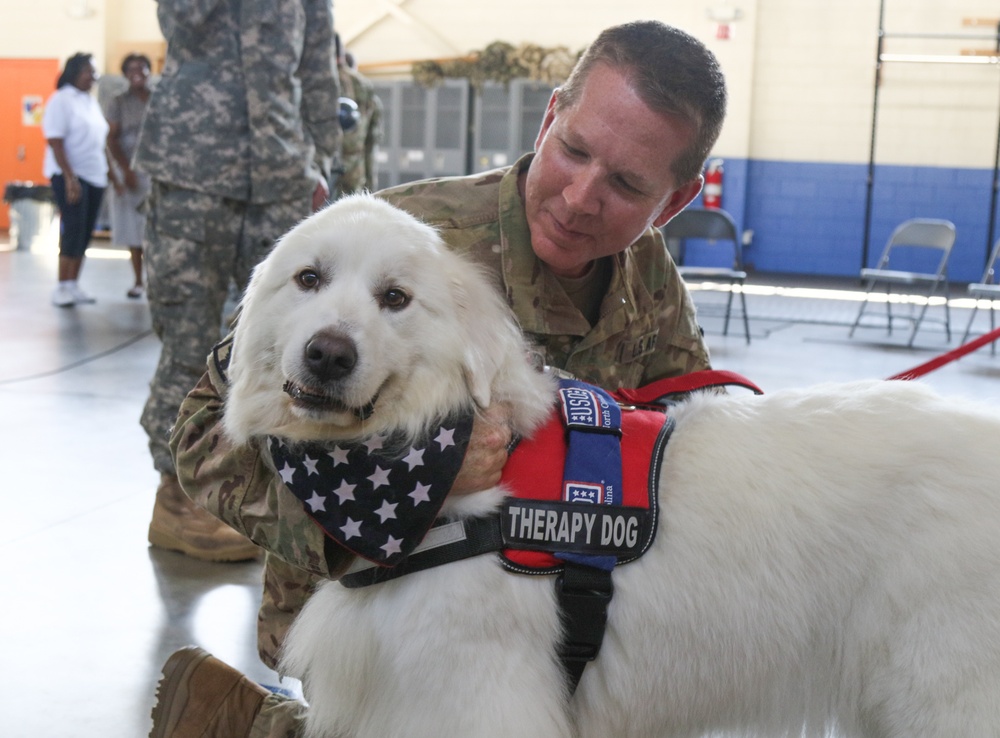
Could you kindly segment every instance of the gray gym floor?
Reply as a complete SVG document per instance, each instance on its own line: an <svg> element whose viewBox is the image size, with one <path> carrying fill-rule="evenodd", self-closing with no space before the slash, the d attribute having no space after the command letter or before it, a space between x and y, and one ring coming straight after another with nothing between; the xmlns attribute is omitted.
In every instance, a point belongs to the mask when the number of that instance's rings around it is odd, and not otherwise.
<svg viewBox="0 0 1000 738"><path fill-rule="evenodd" d="M99 299L96 304L61 310L48 303L56 275L56 256L50 245L33 251L13 249L0 239L0 439L3 499L7 512L0 536L5 651L0 672L0 736L11 737L135 738L147 734L160 666L177 647L197 643L262 683L279 685L278 677L260 664L255 650L255 622L259 591L260 564L210 564L147 547L146 531L157 481L138 420L159 350L145 302L126 299L131 273L124 253L92 248L80 284ZM957 346L969 315L966 302L954 300L952 341L947 341L939 325L928 324L918 335L915 348L906 348L906 324L889 337L883 329L863 328L851 340L846 336L858 305L858 284L851 280L768 280L757 274L747 287L753 341L747 346L738 321L723 338L716 308L724 294L699 288L695 293L716 367L741 372L768 392L820 382L888 377ZM999 404L1000 361L985 348L922 379L943 391ZM978 327L987 326L986 312L980 311Z"/></svg>

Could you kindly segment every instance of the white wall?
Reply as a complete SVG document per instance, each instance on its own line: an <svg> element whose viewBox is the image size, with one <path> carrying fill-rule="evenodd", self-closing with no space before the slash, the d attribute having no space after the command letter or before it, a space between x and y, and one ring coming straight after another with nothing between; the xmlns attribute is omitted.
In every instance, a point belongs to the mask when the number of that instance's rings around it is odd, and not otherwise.
<svg viewBox="0 0 1000 738"><path fill-rule="evenodd" d="M856 163L869 160L879 19L879 0L760 0L753 88L751 156L761 159ZM1000 71L996 65L913 64L893 62L884 64L878 111L876 162L892 164L991 168L997 132ZM884 27L890 34L983 34L982 30L962 28L963 17L1000 18L1000 9L994 1L886 0ZM886 38L883 52L958 55L963 49L992 47L989 42L961 39L938 40Z"/></svg>
<svg viewBox="0 0 1000 738"><path fill-rule="evenodd" d="M0 58L56 58L62 61L78 51L93 53L99 71L117 73L119 49L133 44L137 46L163 42L157 22L155 0L0 0Z"/></svg>

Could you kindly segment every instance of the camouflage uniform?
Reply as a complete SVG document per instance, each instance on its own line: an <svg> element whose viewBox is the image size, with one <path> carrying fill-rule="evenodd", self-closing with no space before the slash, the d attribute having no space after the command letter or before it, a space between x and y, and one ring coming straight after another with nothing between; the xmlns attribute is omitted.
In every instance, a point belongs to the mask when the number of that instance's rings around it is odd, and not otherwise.
<svg viewBox="0 0 1000 738"><path fill-rule="evenodd" d="M144 244L148 278L148 294L154 329L164 345L141 421L148 435L155 468L164 474L175 473L167 439L182 399L204 371L204 356L219 335L223 307L231 279L241 291L253 266L270 250L274 240L311 212L311 195L340 149L331 0L158 0L158 20L169 46L163 74L151 97L137 149L135 166L153 178Z"/></svg>
<svg viewBox="0 0 1000 738"><path fill-rule="evenodd" d="M632 386L709 367L709 357L695 320L694 307L658 232L651 230L613 261L612 276L597 325L592 328L566 296L560 285L534 256L517 184L518 172L530 163L529 155L510 168L467 177L429 180L386 190L379 195L435 226L449 245L491 269L527 335L540 346L545 362L608 388ZM288 626L320 578L337 578L352 561L349 552L330 541L304 513L301 503L282 485L268 453L255 445L232 448L220 428L225 389L224 368L227 351L224 346L210 358L208 372L183 402L171 442L182 487L198 502L267 550L264 596L259 618L258 645L262 659L271 666Z"/></svg>
<svg viewBox="0 0 1000 738"><path fill-rule="evenodd" d="M364 190L374 191L377 186L374 156L377 145L382 141L382 104L375 92L374 87L368 79L346 65L338 65L341 95L351 99L357 104L359 116L356 126L352 129L344 132L341 149L341 164L343 171L337 183L337 197Z"/></svg>

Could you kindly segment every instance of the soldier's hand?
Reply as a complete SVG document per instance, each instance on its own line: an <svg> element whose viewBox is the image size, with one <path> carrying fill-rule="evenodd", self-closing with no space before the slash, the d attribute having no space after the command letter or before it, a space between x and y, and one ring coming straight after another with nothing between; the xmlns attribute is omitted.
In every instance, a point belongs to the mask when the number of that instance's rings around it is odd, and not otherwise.
<svg viewBox="0 0 1000 738"><path fill-rule="evenodd" d="M502 471L508 457L508 448L512 438L510 420L512 412L509 405L502 403L492 405L474 419L472 434L462 465L449 494L467 494L488 489L499 483Z"/></svg>

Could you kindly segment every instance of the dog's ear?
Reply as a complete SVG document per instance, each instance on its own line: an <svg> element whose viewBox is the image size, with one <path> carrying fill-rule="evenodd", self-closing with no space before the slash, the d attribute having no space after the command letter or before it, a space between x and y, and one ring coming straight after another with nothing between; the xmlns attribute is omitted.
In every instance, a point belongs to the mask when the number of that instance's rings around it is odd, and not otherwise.
<svg viewBox="0 0 1000 738"><path fill-rule="evenodd" d="M491 404L494 382L505 360L510 343L510 329L506 319L508 313L506 305L492 305L501 301L495 296L494 288L475 270L466 268L452 272L451 279L451 294L454 300L453 309L462 333L459 337L463 345L462 372L467 390L477 406L483 410ZM484 310L484 303L489 303L489 307Z"/></svg>
<svg viewBox="0 0 1000 738"><path fill-rule="evenodd" d="M498 368L496 362L492 362L480 352L470 348L465 353L463 367L463 374L466 386L477 407L484 409L490 405L492 394L492 382Z"/></svg>

